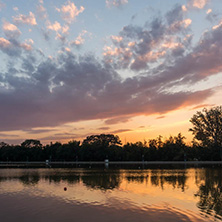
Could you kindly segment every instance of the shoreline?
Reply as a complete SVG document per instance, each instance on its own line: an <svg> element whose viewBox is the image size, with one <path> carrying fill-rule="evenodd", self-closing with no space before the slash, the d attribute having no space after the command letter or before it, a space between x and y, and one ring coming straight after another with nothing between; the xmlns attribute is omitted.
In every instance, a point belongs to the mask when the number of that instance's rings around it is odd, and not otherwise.
<svg viewBox="0 0 222 222"><path fill-rule="evenodd" d="M1 161L0 164L0 168L9 167L15 168L20 167L56 167L60 166L62 167L66 166L68 167L84 165L103 165L107 166L112 165L163 165L195 165L193 166L202 165L222 165L222 161L50 161L52 162L46 161L20 161L22 162L16 161Z"/></svg>

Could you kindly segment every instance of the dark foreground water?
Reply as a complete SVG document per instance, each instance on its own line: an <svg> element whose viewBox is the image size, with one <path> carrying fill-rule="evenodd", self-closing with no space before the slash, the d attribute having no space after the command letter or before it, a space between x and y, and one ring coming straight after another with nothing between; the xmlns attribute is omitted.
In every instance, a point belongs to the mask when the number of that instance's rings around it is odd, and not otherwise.
<svg viewBox="0 0 222 222"><path fill-rule="evenodd" d="M222 211L222 171L220 167L202 168L178 169L95 169L91 168L59 169L0 169L0 221L5 222L25 221L30 222L78 221L97 222L104 221L120 222L129 221L217 221L221 221ZM67 190L63 190L66 186Z"/></svg>

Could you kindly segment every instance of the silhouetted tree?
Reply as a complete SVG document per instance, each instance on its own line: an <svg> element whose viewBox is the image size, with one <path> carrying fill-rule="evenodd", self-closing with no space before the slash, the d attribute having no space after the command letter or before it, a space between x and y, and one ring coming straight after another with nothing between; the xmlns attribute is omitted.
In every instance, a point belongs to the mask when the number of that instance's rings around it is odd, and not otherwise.
<svg viewBox="0 0 222 222"><path fill-rule="evenodd" d="M222 149L221 151L222 143L222 106L218 106L207 110L205 107L202 112L199 111L195 114L193 116L190 121L193 125L193 127L189 129L193 134L195 139L199 141L201 146L206 147L211 147L215 149L220 150L221 160L222 158Z"/></svg>
<svg viewBox="0 0 222 222"><path fill-rule="evenodd" d="M116 136L112 134L101 134L99 135L93 135L89 136L83 141L81 149L81 159L88 160L103 160L107 158L111 158L112 160L112 156L116 154L113 153L114 149L117 153L118 152L118 148L120 149L121 142L118 136Z"/></svg>

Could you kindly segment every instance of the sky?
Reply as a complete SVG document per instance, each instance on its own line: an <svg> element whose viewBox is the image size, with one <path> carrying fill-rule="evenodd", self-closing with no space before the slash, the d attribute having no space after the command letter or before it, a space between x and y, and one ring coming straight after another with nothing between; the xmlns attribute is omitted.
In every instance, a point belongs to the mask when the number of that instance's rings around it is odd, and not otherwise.
<svg viewBox="0 0 222 222"><path fill-rule="evenodd" d="M81 140L90 135L105 133L111 133L119 136L123 143L148 140L161 135L165 138L182 133L187 139L188 144L192 139L192 134L187 130L192 126L189 120L197 111L215 106L221 105L222 81L222 0L216 0L95 0L76 0L72 1L50 0L0 0L0 140L12 144L18 144L27 139L38 139L44 144L57 141L64 142L72 140Z"/></svg>

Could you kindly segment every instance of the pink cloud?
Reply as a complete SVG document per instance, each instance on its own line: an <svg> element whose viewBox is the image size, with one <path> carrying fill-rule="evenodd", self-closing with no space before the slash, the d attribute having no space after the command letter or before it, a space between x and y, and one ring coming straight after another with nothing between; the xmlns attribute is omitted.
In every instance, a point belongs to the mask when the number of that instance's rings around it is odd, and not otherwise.
<svg viewBox="0 0 222 222"><path fill-rule="evenodd" d="M42 19L46 19L48 16L47 12L43 5L38 5L37 8L37 15Z"/></svg>
<svg viewBox="0 0 222 222"><path fill-rule="evenodd" d="M190 0L188 4L189 7L192 7L200 9L204 8L206 4L207 4L209 0Z"/></svg>
<svg viewBox="0 0 222 222"><path fill-rule="evenodd" d="M128 3L128 0L106 0L106 6L109 7L119 7Z"/></svg>
<svg viewBox="0 0 222 222"><path fill-rule="evenodd" d="M6 49L7 48L11 47L11 45L10 41L6 39L1 37L0 40L0 48Z"/></svg>
<svg viewBox="0 0 222 222"><path fill-rule="evenodd" d="M6 21L3 21L3 30L7 38L8 38L12 39L17 38L21 35L21 31L16 27L18 26L14 26L16 25L10 23Z"/></svg>
<svg viewBox="0 0 222 222"><path fill-rule="evenodd" d="M79 46L84 44L85 40L84 36L87 34L91 34L89 33L85 30L83 30L77 37L75 40L70 42L71 45L74 45Z"/></svg>
<svg viewBox="0 0 222 222"><path fill-rule="evenodd" d="M85 10L86 9L82 6L78 9L74 3L70 1L69 1L59 9L58 7L56 10L61 13L62 18L68 23L70 23L75 20L77 16Z"/></svg>
<svg viewBox="0 0 222 222"><path fill-rule="evenodd" d="M62 27L61 26L59 22L55 21L55 22L56 23L52 24L49 22L47 26L48 29L51 30L58 32L60 30L61 30Z"/></svg>
<svg viewBox="0 0 222 222"><path fill-rule="evenodd" d="M20 47L27 51L31 51L32 50L32 46L34 42L32 39L26 39L25 42L20 44Z"/></svg>
<svg viewBox="0 0 222 222"><path fill-rule="evenodd" d="M34 26L32 25L37 25L36 18L35 20L35 15L31 12L29 12L29 15L26 15L20 14L17 16L13 17L13 19L14 23L19 24L25 24L30 25Z"/></svg>

